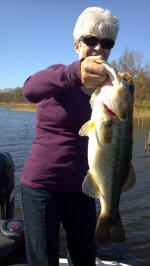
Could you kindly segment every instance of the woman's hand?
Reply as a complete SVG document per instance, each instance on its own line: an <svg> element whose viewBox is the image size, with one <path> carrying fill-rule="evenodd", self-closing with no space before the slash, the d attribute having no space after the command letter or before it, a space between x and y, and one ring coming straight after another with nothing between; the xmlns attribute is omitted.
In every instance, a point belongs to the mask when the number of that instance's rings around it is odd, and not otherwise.
<svg viewBox="0 0 150 266"><path fill-rule="evenodd" d="M103 61L103 60L102 56L88 56L90 57L86 57L82 62L81 60L81 79L84 86L84 87L89 88L96 88L102 85L102 84L107 77L106 78L107 74L105 67L101 64Z"/></svg>

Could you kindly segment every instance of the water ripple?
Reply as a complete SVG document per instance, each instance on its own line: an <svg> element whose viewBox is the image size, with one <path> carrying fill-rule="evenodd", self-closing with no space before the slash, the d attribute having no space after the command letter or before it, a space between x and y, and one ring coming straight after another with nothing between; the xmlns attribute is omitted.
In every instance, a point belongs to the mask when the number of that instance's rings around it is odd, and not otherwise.
<svg viewBox="0 0 150 266"><path fill-rule="evenodd" d="M133 163L137 179L136 184L130 191L122 194L120 202L120 211L126 235L126 243L114 244L107 247L100 247L98 250L98 254L102 259L111 260L116 260L119 262L123 262L135 266L146 266L150 265L150 177L150 157L144 157L144 144L145 130L148 131L150 127L150 123L148 120L144 120L142 128L139 128L137 120L134 120L134 134L133 157ZM20 200L19 187L22 168L29 153L34 135L35 113L29 112L11 111L5 108L0 108L0 119L1 123L0 134L0 142L1 152L10 152L15 163L16 193L16 213L20 216ZM62 228L61 230L61 248L64 249L65 245L65 234ZM97 201L97 215L99 215L100 207L99 201Z"/></svg>

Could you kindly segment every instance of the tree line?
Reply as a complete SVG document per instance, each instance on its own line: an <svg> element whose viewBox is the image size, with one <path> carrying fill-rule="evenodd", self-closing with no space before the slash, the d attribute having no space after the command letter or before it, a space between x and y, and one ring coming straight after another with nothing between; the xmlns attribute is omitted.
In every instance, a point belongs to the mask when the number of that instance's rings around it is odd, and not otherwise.
<svg viewBox="0 0 150 266"><path fill-rule="evenodd" d="M144 108L146 106L150 108L150 65L144 63L144 58L142 54L133 50L134 51L131 51L127 48L126 47L123 53L116 62L116 60L113 60L110 64L120 72L130 72L132 73L135 86L135 105L142 104ZM3 90L0 91L0 102L9 103L13 102L14 103L23 103L28 101L24 99L22 92L22 88L20 87L16 87L18 88L11 89L11 88Z"/></svg>
<svg viewBox="0 0 150 266"><path fill-rule="evenodd" d="M23 96L22 92L22 88L20 87L18 87L13 89L9 88L5 89L0 91L0 103L23 103L27 102Z"/></svg>
<svg viewBox="0 0 150 266"><path fill-rule="evenodd" d="M134 96L135 102L135 106L142 105L144 109L144 107L146 107L150 108L150 65L144 63L144 58L142 54L135 51L130 51L127 47L119 58L118 61L112 61L111 64L120 72L131 72L133 77L135 87Z"/></svg>

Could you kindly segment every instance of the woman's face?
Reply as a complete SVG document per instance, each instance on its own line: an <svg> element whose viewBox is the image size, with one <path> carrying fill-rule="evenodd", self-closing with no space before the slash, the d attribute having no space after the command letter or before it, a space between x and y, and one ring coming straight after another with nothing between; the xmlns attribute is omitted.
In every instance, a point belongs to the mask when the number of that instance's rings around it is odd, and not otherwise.
<svg viewBox="0 0 150 266"><path fill-rule="evenodd" d="M104 49L102 48L100 43L99 43L95 46L89 46L83 42L81 40L80 42L76 42L75 45L75 49L77 53L78 54L80 59L83 58L85 58L89 56L97 56L101 55L103 58L103 60L107 61L111 51L111 49ZM98 39L103 39L103 38L99 36L93 35L94 36L100 38Z"/></svg>

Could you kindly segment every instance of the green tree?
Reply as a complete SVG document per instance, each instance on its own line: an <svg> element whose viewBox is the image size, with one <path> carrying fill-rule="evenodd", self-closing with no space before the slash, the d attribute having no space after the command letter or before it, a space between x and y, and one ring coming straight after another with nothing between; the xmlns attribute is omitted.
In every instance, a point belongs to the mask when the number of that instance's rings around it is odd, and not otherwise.
<svg viewBox="0 0 150 266"><path fill-rule="evenodd" d="M22 93L22 88L20 87L18 87L14 89L13 92L13 98L15 102L24 102L25 100Z"/></svg>

